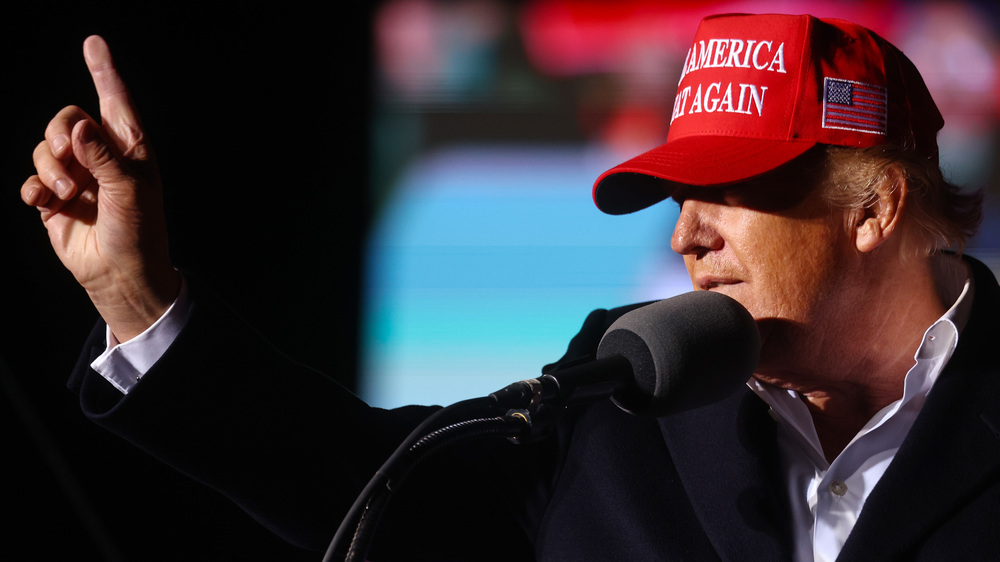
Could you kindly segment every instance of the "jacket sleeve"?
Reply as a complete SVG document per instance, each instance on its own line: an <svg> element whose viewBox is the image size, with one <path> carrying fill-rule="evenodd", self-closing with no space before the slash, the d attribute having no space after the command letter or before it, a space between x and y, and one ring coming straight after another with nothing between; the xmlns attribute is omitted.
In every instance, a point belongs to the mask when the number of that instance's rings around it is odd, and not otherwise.
<svg viewBox="0 0 1000 562"><path fill-rule="evenodd" d="M88 365L105 348L103 324L94 329L70 380L87 417L178 470L224 494L267 527L292 544L319 552L325 550L341 519L374 472L416 425L439 408L412 406L390 410L372 408L325 375L297 363L276 350L209 289L195 281L191 283L192 310L188 323L170 348L128 395L122 395ZM535 531L541 523L573 427L561 422L554 438L528 445L514 445L506 441L476 443L436 456L410 475L381 522L372 553L372 559L530 559ZM606 327L626 309L593 312L561 361L545 368L552 369L564 362L593 356Z"/></svg>
<svg viewBox="0 0 1000 562"><path fill-rule="evenodd" d="M389 412L368 406L329 377L293 361L275 349L204 286L192 283L193 306L188 324L171 347L127 396L120 393L88 365L105 346L103 325L94 329L68 383L79 394L81 406L87 417L177 469L221 492L292 544L322 551L350 504L380 463L415 425L435 409L424 407L406 407Z"/></svg>

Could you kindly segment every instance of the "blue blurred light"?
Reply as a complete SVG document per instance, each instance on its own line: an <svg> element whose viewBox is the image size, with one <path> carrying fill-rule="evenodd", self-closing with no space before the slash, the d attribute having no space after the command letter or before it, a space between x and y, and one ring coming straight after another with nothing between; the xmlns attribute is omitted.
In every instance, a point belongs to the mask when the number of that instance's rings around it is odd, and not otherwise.
<svg viewBox="0 0 1000 562"><path fill-rule="evenodd" d="M603 170L616 163L612 156L579 147L458 147L434 153L415 163L401 180L396 194L375 225L369 243L364 308L361 395L372 404L387 407L413 403L447 403L487 393L515 380L536 376L541 366L558 358L590 309L670 296L690 288L679 258L670 256L669 238L677 213L676 205L666 203L624 218L604 215L593 206L589 193L592 182Z"/></svg>

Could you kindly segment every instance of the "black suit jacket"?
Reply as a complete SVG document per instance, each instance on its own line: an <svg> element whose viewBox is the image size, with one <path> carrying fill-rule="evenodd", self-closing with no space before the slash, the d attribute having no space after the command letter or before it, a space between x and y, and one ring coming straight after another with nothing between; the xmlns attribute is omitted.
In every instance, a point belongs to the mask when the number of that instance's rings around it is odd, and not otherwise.
<svg viewBox="0 0 1000 562"><path fill-rule="evenodd" d="M549 438L534 444L480 443L454 450L421 466L398 492L377 536L372 559L567 560L781 560L791 557L791 530L784 484L780 481L774 425L763 402L743 387L717 403L655 419L633 418L606 401L572 410L560 418ZM270 347L208 291L193 282L194 309L189 323L173 346L126 398L86 366L103 347L103 327L95 331L71 380L88 417L231 498L261 522L293 543L322 552L358 491L399 441L435 408L410 407L389 411L369 407L326 377L292 361ZM840 556L842 560L911 560L1000 559L1000 371L994 346L1000 344L1000 289L988 268L970 259L976 282L974 310L954 355L883 478L872 493ZM563 360L591 355L607 326L627 309L593 312Z"/></svg>

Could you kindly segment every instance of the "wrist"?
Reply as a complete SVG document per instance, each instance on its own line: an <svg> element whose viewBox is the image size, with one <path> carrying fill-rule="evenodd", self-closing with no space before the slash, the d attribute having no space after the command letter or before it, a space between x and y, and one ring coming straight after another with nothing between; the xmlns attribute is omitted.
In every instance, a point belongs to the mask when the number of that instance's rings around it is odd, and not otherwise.
<svg viewBox="0 0 1000 562"><path fill-rule="evenodd" d="M144 332L163 315L179 295L181 288L181 274L170 265L157 268L144 268L144 271L122 277L100 287L88 290L88 294L100 314L118 341L124 343Z"/></svg>

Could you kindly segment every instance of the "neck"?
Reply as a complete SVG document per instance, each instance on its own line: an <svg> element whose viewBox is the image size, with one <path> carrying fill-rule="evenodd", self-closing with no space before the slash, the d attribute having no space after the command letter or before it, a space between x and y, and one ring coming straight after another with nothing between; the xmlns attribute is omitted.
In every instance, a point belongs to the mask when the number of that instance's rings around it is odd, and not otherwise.
<svg viewBox="0 0 1000 562"><path fill-rule="evenodd" d="M808 332L800 329L794 338L778 338L779 357L763 357L756 377L768 384L797 391L808 407L827 460L832 461L874 415L894 401L902 397L905 375L913 365L913 356L920 344L924 330L942 316L946 308L938 296L929 259L913 259L906 262L892 260L891 271L873 271L852 277L849 287L864 287L863 291L853 290L840 294L846 298L829 299L833 308L824 318L833 319Z"/></svg>

